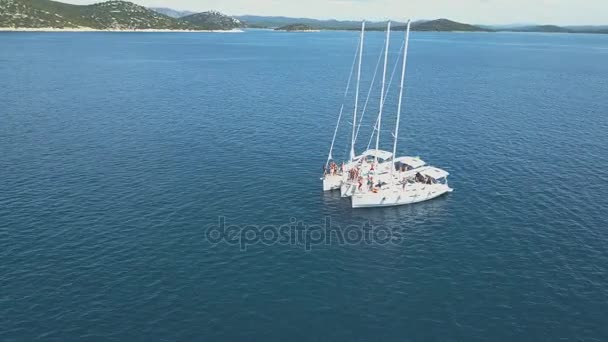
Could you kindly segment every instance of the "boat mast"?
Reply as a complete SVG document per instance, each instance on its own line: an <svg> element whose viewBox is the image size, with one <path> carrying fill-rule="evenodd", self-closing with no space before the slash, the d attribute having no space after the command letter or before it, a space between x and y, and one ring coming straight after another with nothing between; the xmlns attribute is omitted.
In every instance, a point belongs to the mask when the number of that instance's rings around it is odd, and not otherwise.
<svg viewBox="0 0 608 342"><path fill-rule="evenodd" d="M388 59L388 55L390 36L390 31L391 23L389 19L387 26L384 63L382 82L380 103L379 108L379 112L376 129L377 129L375 152L375 159L374 164L378 165L377 164L378 160L377 152L379 148L379 144L381 125L381 121L384 104L384 96L386 79L386 75Z"/></svg>
<svg viewBox="0 0 608 342"><path fill-rule="evenodd" d="M343 100L340 109L337 123L336 124L329 151L327 161L325 165L326 169L328 167L330 162L333 158L333 155L332 155L336 138L344 108L344 105L349 91L352 78L354 71L355 65L357 61L358 49L354 54L350 71L346 88L343 96Z"/></svg>
<svg viewBox="0 0 608 342"><path fill-rule="evenodd" d="M353 117L352 128L351 144L350 157L350 161L353 161L355 157L355 139L357 118L358 102L359 97L360 81L362 63L362 59L364 39L365 25L365 21L363 21L362 24L360 38L359 55L358 66L356 87L355 94L355 100Z"/></svg>
<svg viewBox="0 0 608 342"><path fill-rule="evenodd" d="M393 154L393 158L396 154L397 147L400 118L402 107L402 101L404 85L405 74L406 68L408 47L409 43L410 23L408 19L407 26L405 36L405 41L403 61L401 74L400 89L399 97L398 102L397 116L395 130L394 135ZM392 175L395 168L394 165L391 169L391 173Z"/></svg>

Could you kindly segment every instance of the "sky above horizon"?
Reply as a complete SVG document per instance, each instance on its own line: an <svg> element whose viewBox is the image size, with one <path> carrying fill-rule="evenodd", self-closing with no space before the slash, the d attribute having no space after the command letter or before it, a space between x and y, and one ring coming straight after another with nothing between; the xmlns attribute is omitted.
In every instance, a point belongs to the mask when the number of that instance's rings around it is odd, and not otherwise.
<svg viewBox="0 0 608 342"><path fill-rule="evenodd" d="M409 18L414 20L444 18L475 24L533 24L580 25L608 25L608 0L438 0L130 0L141 5L151 7L162 7L199 12L210 10L215 10L231 15L251 14L256 15L302 17L324 19L383 20L387 19L402 20ZM78 0L63 0L63 1L76 4L88 4L104 1Z"/></svg>

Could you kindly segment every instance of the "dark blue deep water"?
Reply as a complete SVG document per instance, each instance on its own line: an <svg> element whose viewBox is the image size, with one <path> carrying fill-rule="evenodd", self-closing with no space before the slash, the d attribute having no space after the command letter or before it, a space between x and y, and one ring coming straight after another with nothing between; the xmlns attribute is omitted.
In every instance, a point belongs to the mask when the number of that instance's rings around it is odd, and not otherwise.
<svg viewBox="0 0 608 342"><path fill-rule="evenodd" d="M403 207L352 211L349 201L321 191L319 181L357 41L356 32L288 33L253 31L240 34L123 33L0 33L0 341L423 341L608 340L608 35L414 33L411 41L400 154L416 155L451 172L452 193L434 201ZM348 225L383 227L399 238L387 243L340 241L309 245L301 241L250 244L243 249L231 242L215 243L209 231L222 216L232 226L289 224L292 220L318 226L329 218L337 236ZM362 92L366 92L383 38L381 33L368 34ZM385 119L383 146L388 150L395 109L392 99ZM336 156L345 156L349 117L339 135ZM369 137L372 113L362 129L362 142ZM402 34L394 34L392 64Z"/></svg>

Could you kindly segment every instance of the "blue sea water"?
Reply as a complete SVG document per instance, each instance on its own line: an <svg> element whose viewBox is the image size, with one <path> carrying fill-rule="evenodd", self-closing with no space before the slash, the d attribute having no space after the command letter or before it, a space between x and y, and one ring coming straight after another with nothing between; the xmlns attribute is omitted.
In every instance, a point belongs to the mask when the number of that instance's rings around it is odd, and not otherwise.
<svg viewBox="0 0 608 342"><path fill-rule="evenodd" d="M608 340L608 35L412 33L399 155L414 155L449 171L453 193L432 201L404 207L356 210L336 194L323 194L319 180L357 43L356 32L286 33L251 31L240 34L162 33L0 33L0 341L242 341L473 341ZM208 233L222 216L228 225L284 225L294 221L321 226L327 218L338 228L366 223L386 228L401 238L388 243L301 243L250 244L245 248L225 242L214 244ZM384 39L380 32L367 34L362 93L366 92ZM394 80L384 122L382 147L390 150L397 87ZM352 104L349 100L334 156L346 156ZM371 99L358 149L364 149L377 105L377 95ZM391 69L399 48L401 33L393 33Z"/></svg>

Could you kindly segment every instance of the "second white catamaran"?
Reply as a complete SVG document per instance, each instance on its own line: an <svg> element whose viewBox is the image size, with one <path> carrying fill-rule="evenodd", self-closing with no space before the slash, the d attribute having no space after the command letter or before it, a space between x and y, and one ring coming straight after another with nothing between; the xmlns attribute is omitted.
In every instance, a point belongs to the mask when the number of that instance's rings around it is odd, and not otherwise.
<svg viewBox="0 0 608 342"><path fill-rule="evenodd" d="M401 113L409 43L410 22L407 23L402 51L401 77L392 152L379 150L382 116L388 90L385 88L391 25L390 20L387 25L381 91L378 115L372 136L375 132L375 149L368 149L359 156L355 156L355 145L359 127L356 128L363 45L365 29L365 22L362 23L361 37L358 46L358 58L354 61L353 66L345 94L346 98L356 60L358 59L357 76L351 140L350 158L339 167L333 160L332 153L344 107L342 104L325 168L323 180L323 190L327 191L340 189L342 197L351 197L352 208L392 206L421 202L432 199L452 191L447 182L448 172L438 168L430 166L417 157L396 157Z"/></svg>

